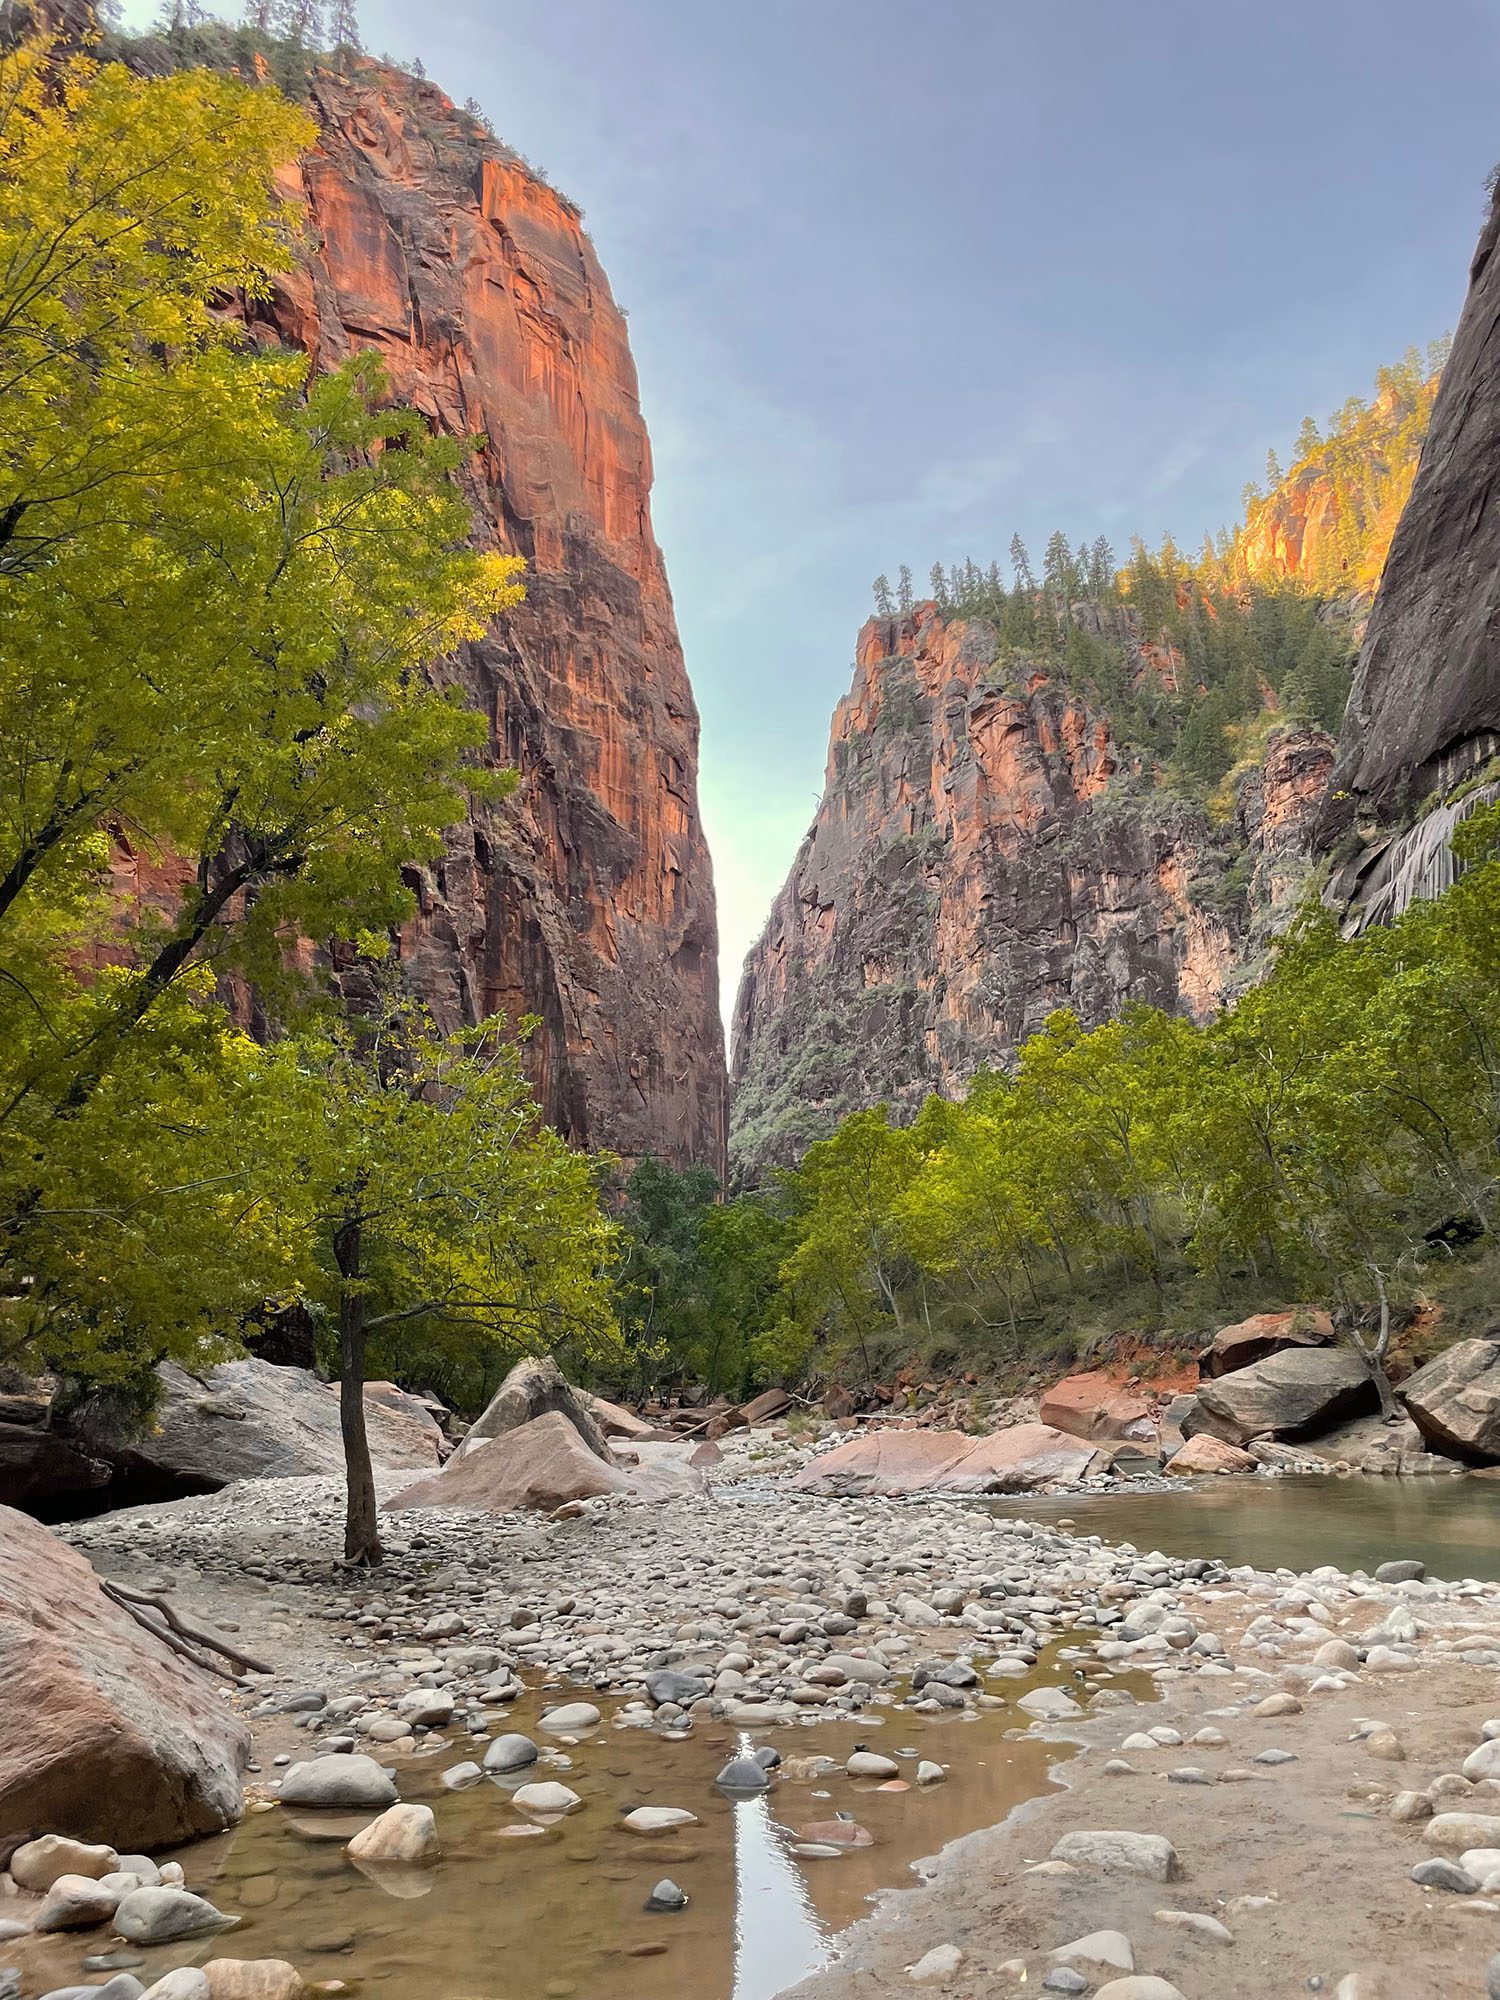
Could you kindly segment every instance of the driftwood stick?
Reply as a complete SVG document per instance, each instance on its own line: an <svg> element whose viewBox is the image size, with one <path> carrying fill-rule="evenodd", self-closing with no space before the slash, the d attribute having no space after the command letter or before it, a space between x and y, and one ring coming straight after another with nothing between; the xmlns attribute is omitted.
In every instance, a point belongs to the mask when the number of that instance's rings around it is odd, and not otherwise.
<svg viewBox="0 0 1500 2000"><path fill-rule="evenodd" d="M171 1605L161 1597L103 1578L102 1587L108 1597L177 1652L205 1670L232 1679L237 1677L197 1650L202 1646L218 1653L244 1671L266 1673L272 1671L268 1666L239 1650L220 1637L212 1636L186 1624ZM161 1622L144 1614L147 1610L156 1612Z"/></svg>

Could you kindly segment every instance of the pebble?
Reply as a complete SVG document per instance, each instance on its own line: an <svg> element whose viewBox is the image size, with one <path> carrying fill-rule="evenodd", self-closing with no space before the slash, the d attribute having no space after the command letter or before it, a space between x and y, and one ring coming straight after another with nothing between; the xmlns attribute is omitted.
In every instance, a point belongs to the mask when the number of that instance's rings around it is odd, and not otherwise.
<svg viewBox="0 0 1500 2000"><path fill-rule="evenodd" d="M1096 1989L1094 2000L1184 2000L1184 1996L1176 1986L1159 1977L1138 1975L1112 1981Z"/></svg>
<svg viewBox="0 0 1500 2000"><path fill-rule="evenodd" d="M654 1887L644 1906L649 1911L659 1913L677 1912L686 1907L689 1899L679 1886L670 1878L662 1878Z"/></svg>
<svg viewBox="0 0 1500 2000"><path fill-rule="evenodd" d="M651 1834L700 1823L696 1815L686 1808L644 1806L633 1809L624 1816L623 1825L634 1833Z"/></svg>

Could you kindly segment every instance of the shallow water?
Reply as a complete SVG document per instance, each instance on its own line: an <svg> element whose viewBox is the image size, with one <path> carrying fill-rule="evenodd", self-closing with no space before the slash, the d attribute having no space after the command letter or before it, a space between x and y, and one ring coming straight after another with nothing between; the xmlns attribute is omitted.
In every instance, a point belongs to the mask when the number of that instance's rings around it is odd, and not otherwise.
<svg viewBox="0 0 1500 2000"><path fill-rule="evenodd" d="M990 1684L1006 1707L929 1717L873 1707L859 1716L755 1731L753 1743L772 1743L788 1758L824 1753L843 1762L859 1743L899 1758L910 1789L893 1793L843 1774L813 1779L779 1775L768 1795L732 1803L713 1788L713 1774L751 1738L729 1724L701 1723L679 1741L605 1723L560 1753L570 1763L515 1773L514 1784L556 1775L587 1803L541 1834L517 1833L529 1823L494 1780L454 1794L440 1784L440 1771L479 1754L466 1734L397 1770L402 1799L433 1806L443 1855L433 1867L361 1872L342 1845L369 1818L253 1811L236 1832L181 1854L190 1884L243 1922L215 1940L143 1951L142 1981L216 1956L289 1958L310 1982L335 1978L387 2000L768 2000L826 1960L837 1932L866 1913L875 1892L909 1881L912 1863L1053 1788L1048 1772L1069 1756L1068 1745L1018 1734L1029 1718L1009 1704L1033 1686L1063 1685L1084 1701L1105 1687L1149 1699L1153 1684L1142 1674L1118 1674L1058 1644L1028 1678ZM873 1846L822 1859L795 1853L797 1828L848 1813L874 1836ZM84 1952L103 1950L99 1935L51 1942L30 1966L56 1985L77 1977ZM687 1806L702 1823L663 1836L632 1835L620 1820L636 1804ZM662 1876L670 1875L691 1897L685 1912L651 1915L642 1905ZM917 1754L948 1765L947 1782L924 1788L914 1783ZM505 1725L533 1733L541 1704L528 1697Z"/></svg>
<svg viewBox="0 0 1500 2000"><path fill-rule="evenodd" d="M994 1512L1046 1522L1071 1521L1079 1531L1174 1556L1218 1557L1230 1563L1306 1571L1325 1564L1371 1572L1382 1562L1398 1558L1420 1558L1435 1578L1500 1580L1500 1481L1452 1476L1421 1478L1313 1475L1281 1478L1223 1478L1170 1490L996 1501Z"/></svg>

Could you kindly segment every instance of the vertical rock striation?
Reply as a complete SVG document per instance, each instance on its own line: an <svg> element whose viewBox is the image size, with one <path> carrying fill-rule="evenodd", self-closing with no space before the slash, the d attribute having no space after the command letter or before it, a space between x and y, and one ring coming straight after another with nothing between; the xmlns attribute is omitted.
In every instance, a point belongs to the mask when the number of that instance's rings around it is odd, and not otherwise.
<svg viewBox="0 0 1500 2000"><path fill-rule="evenodd" d="M548 1118L574 1143L719 1166L724 1146L724 1056L717 1007L717 941L711 870L697 805L698 723L649 510L651 458L625 326L576 208L428 84L360 60L347 77L316 69L309 82L321 139L299 166L309 239L305 260L251 323L258 336L292 341L325 366L370 348L382 355L396 395L442 430L488 440L467 474L477 536L528 558L528 601L457 663L466 697L491 719L495 758L520 770L519 793L453 830L442 862L409 875L419 908L399 943L409 980L446 1025L498 1012L541 1019L532 1047L533 1074Z"/></svg>
<svg viewBox="0 0 1500 2000"><path fill-rule="evenodd" d="M1450 787L1500 751L1500 512L1495 493L1500 443L1500 207L1493 203L1471 264L1469 290L1433 410L1412 493L1394 536L1361 654L1340 739L1334 782L1335 803L1387 820L1397 818L1406 802Z"/></svg>
<svg viewBox="0 0 1500 2000"><path fill-rule="evenodd" d="M853 688L835 712L823 802L742 976L735 1013L732 1154L736 1175L751 1179L764 1164L789 1162L847 1111L885 1099L907 1116L931 1090L959 1095L978 1066L1000 1063L1058 1007L1072 1007L1089 1026L1140 1000L1201 1019L1216 1010L1240 979L1267 926L1306 883L1308 840L1333 752L1330 738L1307 728L1274 733L1266 763L1238 790L1238 825L1216 831L1193 806L1162 793L1120 750L1107 718L1038 670L1017 681L995 665L996 632L982 619L947 618L926 603L904 618L871 620L861 631ZM1243 883L1224 878L1231 851L1247 856Z"/></svg>

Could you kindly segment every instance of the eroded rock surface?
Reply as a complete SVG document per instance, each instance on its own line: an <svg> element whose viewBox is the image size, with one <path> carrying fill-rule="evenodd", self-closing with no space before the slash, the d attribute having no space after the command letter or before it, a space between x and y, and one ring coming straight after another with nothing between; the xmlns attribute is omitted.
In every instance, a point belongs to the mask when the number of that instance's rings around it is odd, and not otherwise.
<svg viewBox="0 0 1500 2000"><path fill-rule="evenodd" d="M88 1561L26 1516L0 1507L0 1837L53 1832L114 1845L162 1846L219 1830L239 1817L242 1806L240 1774L250 1753L250 1732L222 1703L215 1683L171 1652L103 1593Z"/></svg>
<svg viewBox="0 0 1500 2000"><path fill-rule="evenodd" d="M1419 1431L1432 1450L1486 1463L1500 1463L1500 1339L1474 1339L1458 1342L1420 1369L1402 1385L1400 1396Z"/></svg>
<svg viewBox="0 0 1500 2000"><path fill-rule="evenodd" d="M1105 716L1037 669L998 663L996 631L982 619L946 617L928 602L902 617L867 621L859 636L854 686L834 713L823 801L742 975L734 1024L733 1164L740 1178L792 1160L850 1110L883 1101L910 1115L930 1092L958 1095L979 1065L1000 1063L1057 1008L1072 1007L1087 1026L1115 1016L1126 1001L1143 1001L1201 1019L1219 1009L1256 937L1248 910L1202 892L1228 852L1205 818L1131 768ZM1334 746L1318 731L1276 735L1256 784L1245 789L1236 838L1258 871L1258 923L1304 879L1310 832Z"/></svg>
<svg viewBox="0 0 1500 2000"><path fill-rule="evenodd" d="M1372 1379L1361 1358L1347 1348L1297 1348L1288 1349L1200 1386L1196 1411L1189 1416L1186 1428L1198 1432L1207 1431L1241 1447L1261 1438L1297 1438L1315 1433L1375 1405L1378 1396Z"/></svg>

